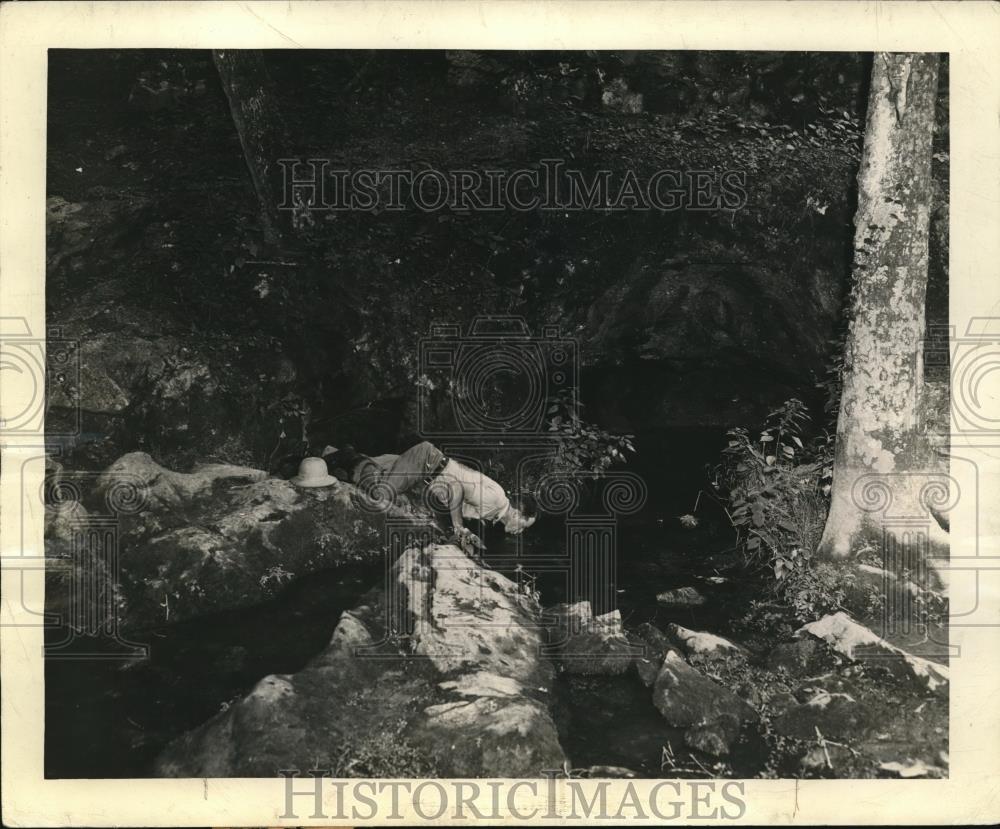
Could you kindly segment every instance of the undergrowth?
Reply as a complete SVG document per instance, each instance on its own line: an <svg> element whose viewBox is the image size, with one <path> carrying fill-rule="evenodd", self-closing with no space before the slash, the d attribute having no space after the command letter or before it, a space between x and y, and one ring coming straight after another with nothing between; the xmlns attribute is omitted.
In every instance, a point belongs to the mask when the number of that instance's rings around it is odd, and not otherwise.
<svg viewBox="0 0 1000 829"><path fill-rule="evenodd" d="M713 476L720 494L728 503L728 514L737 534L736 549L742 554L747 569L761 580L766 595L753 604L747 622L750 626L793 625L842 608L846 595L838 569L814 560L826 521L832 477L834 436L825 429L809 436L810 417L802 400L791 398L769 414L759 431L736 426L727 432L728 442Z"/></svg>

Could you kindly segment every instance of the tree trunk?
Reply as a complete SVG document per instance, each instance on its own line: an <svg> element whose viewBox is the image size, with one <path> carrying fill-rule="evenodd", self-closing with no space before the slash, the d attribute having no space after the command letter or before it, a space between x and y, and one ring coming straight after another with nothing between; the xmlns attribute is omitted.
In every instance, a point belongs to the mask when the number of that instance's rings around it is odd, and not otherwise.
<svg viewBox="0 0 1000 829"><path fill-rule="evenodd" d="M918 547L925 558L927 544L947 537L929 514L928 505L941 506L947 499L947 478L934 470L932 450L917 430L917 403L923 387L923 348L928 261L929 218L932 192L931 163L939 57L931 54L877 53L874 60L855 222L854 284L849 309L850 315L830 510L819 552L834 557L845 556L865 543L909 549L908 559Z"/></svg>
<svg viewBox="0 0 1000 829"><path fill-rule="evenodd" d="M212 54L232 115L259 204L262 229L266 240L273 244L280 240L280 226L277 206L282 184L277 178L278 160L284 137L284 128L279 111L270 89L270 81L260 50L215 50Z"/></svg>

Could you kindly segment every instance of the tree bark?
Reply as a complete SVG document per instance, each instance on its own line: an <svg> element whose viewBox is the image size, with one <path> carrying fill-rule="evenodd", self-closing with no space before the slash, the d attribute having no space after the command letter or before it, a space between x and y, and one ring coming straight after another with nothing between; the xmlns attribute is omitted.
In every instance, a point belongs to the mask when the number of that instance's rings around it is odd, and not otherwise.
<svg viewBox="0 0 1000 829"><path fill-rule="evenodd" d="M923 348L928 261L929 219L932 193L931 164L939 56L931 54L883 53L875 54L861 167L855 229L854 283L849 305L849 322L830 511L818 552L835 557L844 557L863 544L921 547L947 538L927 509L947 501L947 487L932 461L932 450L917 428L917 403L923 387Z"/></svg>
<svg viewBox="0 0 1000 829"><path fill-rule="evenodd" d="M280 226L278 210L278 197L282 185L276 175L278 159L285 131L276 102L271 91L271 84L260 50L215 50L212 54L230 109L259 204L261 224L266 241L273 244L280 240Z"/></svg>

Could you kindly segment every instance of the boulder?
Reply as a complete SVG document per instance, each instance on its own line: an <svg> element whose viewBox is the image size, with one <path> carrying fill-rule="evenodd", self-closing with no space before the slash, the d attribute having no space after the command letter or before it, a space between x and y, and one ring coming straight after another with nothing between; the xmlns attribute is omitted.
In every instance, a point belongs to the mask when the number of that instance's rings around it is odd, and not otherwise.
<svg viewBox="0 0 1000 829"><path fill-rule="evenodd" d="M283 768L325 768L334 776L535 777L566 762L547 705L553 670L540 654L539 607L511 581L470 559L457 547L445 544L409 549L394 565L387 588L369 594L364 605L341 616L328 648L297 674L264 677L251 693L167 747L154 766L159 776L274 776ZM411 647L401 648L399 624L408 625Z"/></svg>
<svg viewBox="0 0 1000 829"><path fill-rule="evenodd" d="M636 650L623 629L620 613L618 609L594 618L589 601L554 606L545 611L543 618L548 630L549 649L558 656L558 663L562 669L571 674L596 675L601 674L610 675L624 673L632 663Z"/></svg>
<svg viewBox="0 0 1000 829"><path fill-rule="evenodd" d="M454 545L431 545L421 549L412 546L396 563L398 589L407 596L407 611L411 616L413 652L427 658L442 673L462 670L471 664L498 676L513 678L527 687L551 687L553 676L549 663L539 659L544 643L537 602L518 589L517 584L501 574L476 564Z"/></svg>
<svg viewBox="0 0 1000 829"><path fill-rule="evenodd" d="M619 611L615 611L594 618L582 631L568 640L561 649L559 654L560 664L566 672L577 674L598 674L611 675L624 673L630 667L637 651L630 642L623 629Z"/></svg>
<svg viewBox="0 0 1000 829"><path fill-rule="evenodd" d="M635 649L634 661L640 680L645 686L650 687L654 684L659 673L665 654L670 650L676 650L667 635L650 623L646 622L638 625L630 639Z"/></svg>
<svg viewBox="0 0 1000 829"><path fill-rule="evenodd" d="M737 735L740 723L757 720L758 716L751 706L731 691L715 682L690 665L675 652L671 651L666 654L653 690L653 703L667 722L672 726L694 730L691 740L711 747L714 754L726 753ZM717 728L705 729L715 724Z"/></svg>
<svg viewBox="0 0 1000 829"><path fill-rule="evenodd" d="M378 562L391 549L399 549L416 540L428 541L441 535L431 514L405 500L378 508L350 484L342 483L327 488L305 489L250 468L220 464L204 465L187 474L162 468L145 453L133 453L120 459L98 477L93 492L83 497L90 510L73 501L52 509L47 528L47 548L56 554L70 544L67 536L83 515L114 520L118 582L116 597L119 628L136 630L254 604L268 599L289 582L320 570L358 561ZM67 577L55 573L48 580L51 591L46 598L55 608L65 603L60 598L72 588ZM108 551L90 544L79 558L81 567L104 568ZM107 613L104 605L94 608Z"/></svg>
<svg viewBox="0 0 1000 829"><path fill-rule="evenodd" d="M189 473L178 472L162 467L146 452L133 452L123 456L113 463L100 475L96 483L93 497L105 500L114 511L115 499L128 498L125 508L135 513L143 509L162 510L180 507L208 495L217 482L235 479L245 482L261 481L268 477L266 472L247 467L224 464L204 464Z"/></svg>
<svg viewBox="0 0 1000 829"><path fill-rule="evenodd" d="M705 597L693 587L687 586L657 593L657 603L667 606L681 606L686 607L703 605L706 601Z"/></svg>
<svg viewBox="0 0 1000 829"><path fill-rule="evenodd" d="M566 643L571 637L580 633L589 625L593 618L590 601L580 601L572 604L562 603L545 609L543 613L543 621L548 631L548 641L551 646L557 648Z"/></svg>
<svg viewBox="0 0 1000 829"><path fill-rule="evenodd" d="M67 545L71 544L75 535L85 529L88 513L81 503L74 500L45 505L44 524L44 533L46 540L46 555L51 556L69 552ZM53 548L49 548L49 542L53 543Z"/></svg>
<svg viewBox="0 0 1000 829"><path fill-rule="evenodd" d="M687 729L684 735L685 744L692 748L712 756L724 756L729 753L731 744L738 736L740 728L740 722L735 716L728 714L723 714L713 721L691 727Z"/></svg>
<svg viewBox="0 0 1000 829"><path fill-rule="evenodd" d="M521 695L508 699L489 696L442 703L425 707L422 716L408 736L413 744L435 758L438 774L443 777L539 777L545 770L562 768L565 758L559 745L556 727L545 706L537 701Z"/></svg>
<svg viewBox="0 0 1000 829"><path fill-rule="evenodd" d="M746 653L744 649L724 638L707 632L692 630L676 624L672 623L667 627L667 635L670 641L682 650L692 663L704 662L733 657L745 657Z"/></svg>
<svg viewBox="0 0 1000 829"><path fill-rule="evenodd" d="M881 638L843 612L836 612L806 625L796 632L799 636L807 634L824 641L840 654L851 660L884 667L891 672L912 682L924 689L943 696L947 695L949 686L949 670L947 666L911 654Z"/></svg>
<svg viewBox="0 0 1000 829"><path fill-rule="evenodd" d="M790 706L772 721L772 726L775 732L781 735L802 739L816 739L817 731L826 737L835 739L860 736L870 723L864 708L851 696L845 693L829 692L817 689L806 702Z"/></svg>
<svg viewBox="0 0 1000 829"><path fill-rule="evenodd" d="M766 664L770 670L786 673L793 676L798 676L807 671L815 656L818 646L816 640L803 638L798 640L779 644L767 655Z"/></svg>

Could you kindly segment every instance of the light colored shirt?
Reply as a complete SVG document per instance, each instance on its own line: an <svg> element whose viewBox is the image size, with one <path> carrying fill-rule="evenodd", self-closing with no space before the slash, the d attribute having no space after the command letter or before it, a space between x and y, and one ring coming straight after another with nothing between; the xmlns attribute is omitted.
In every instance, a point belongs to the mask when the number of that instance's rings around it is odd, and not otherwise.
<svg viewBox="0 0 1000 829"><path fill-rule="evenodd" d="M488 476L480 472L473 470L454 460L449 460L441 473L442 478L456 483L462 487L463 495L462 513L464 518L494 522L502 519L511 507L503 487Z"/></svg>
<svg viewBox="0 0 1000 829"><path fill-rule="evenodd" d="M461 487L463 495L462 513L464 518L494 522L502 519L511 507L503 487L487 475L476 471L456 461L450 459L440 474L440 478L447 480ZM391 468L399 456L394 454L383 454L371 459L386 472Z"/></svg>

